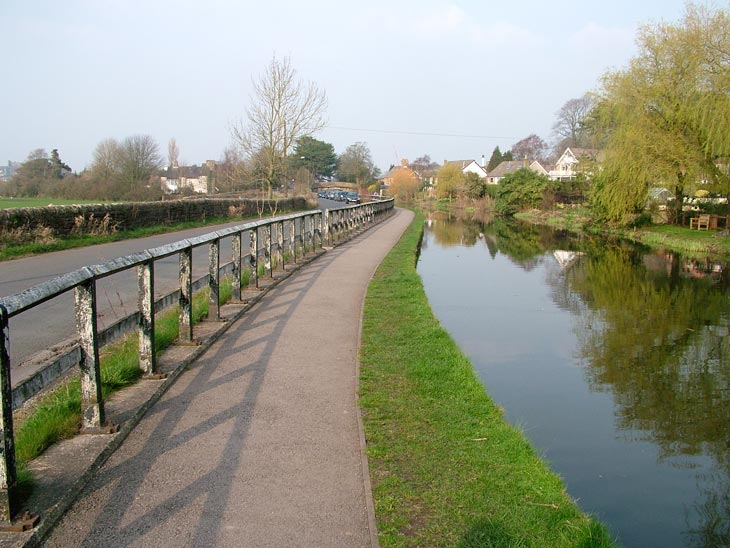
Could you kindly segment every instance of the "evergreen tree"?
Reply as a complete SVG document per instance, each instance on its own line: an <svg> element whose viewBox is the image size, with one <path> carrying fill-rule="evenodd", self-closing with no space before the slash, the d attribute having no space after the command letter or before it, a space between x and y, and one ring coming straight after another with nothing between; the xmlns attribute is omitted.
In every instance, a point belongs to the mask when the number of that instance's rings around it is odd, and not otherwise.
<svg viewBox="0 0 730 548"><path fill-rule="evenodd" d="M50 159L52 170L52 174L53 178L58 179L62 179L65 171L71 171L69 166L62 161L61 162L60 156L57 149L53 149L51 153L51 159Z"/></svg>
<svg viewBox="0 0 730 548"><path fill-rule="evenodd" d="M503 156L498 145L493 151L487 166L487 171L489 172L496 168L503 160Z"/></svg>

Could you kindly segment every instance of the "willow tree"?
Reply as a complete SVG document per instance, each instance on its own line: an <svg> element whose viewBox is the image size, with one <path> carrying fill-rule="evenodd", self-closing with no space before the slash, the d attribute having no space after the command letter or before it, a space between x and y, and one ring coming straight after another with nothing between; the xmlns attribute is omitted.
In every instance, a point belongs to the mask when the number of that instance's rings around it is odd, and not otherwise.
<svg viewBox="0 0 730 548"><path fill-rule="evenodd" d="M730 128L723 121L728 119L728 87L730 23L726 11L700 8L690 4L682 24L662 24L642 27L638 37L639 54L631 60L627 68L606 74L592 118L597 136L604 148L603 169L596 179L592 195L594 206L609 219L617 220L643 207L651 186L667 186L673 190L677 215L685 195L699 185L711 180L719 187L727 186L727 175L722 158L730 156Z"/></svg>
<svg viewBox="0 0 730 548"><path fill-rule="evenodd" d="M310 136L324 127L327 102L326 95L313 83L305 83L299 80L289 58L279 59L273 57L264 73L253 84L254 92L244 120L235 125L232 130L234 140L254 166L260 180L265 184L268 196L271 197L272 188L286 181L287 158L293 150L297 140L304 136Z"/></svg>

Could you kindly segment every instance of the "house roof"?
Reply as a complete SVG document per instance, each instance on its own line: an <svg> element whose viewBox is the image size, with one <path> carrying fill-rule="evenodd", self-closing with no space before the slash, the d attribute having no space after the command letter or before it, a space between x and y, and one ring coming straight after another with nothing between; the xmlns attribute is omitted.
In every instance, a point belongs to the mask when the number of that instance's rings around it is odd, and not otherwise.
<svg viewBox="0 0 730 548"><path fill-rule="evenodd" d="M463 169L473 162L475 162L475 160L452 160L446 161L445 159L444 163L444 167L446 165L456 165L461 169Z"/></svg>
<svg viewBox="0 0 730 548"><path fill-rule="evenodd" d="M166 177L169 179L176 179L181 177L192 178L199 178L203 173L202 166L193 165L191 166L169 167L161 172L161 176Z"/></svg>
<svg viewBox="0 0 730 548"><path fill-rule="evenodd" d="M577 159L584 158L589 158L595 160L600 152L598 149L586 148L569 148Z"/></svg>
<svg viewBox="0 0 730 548"><path fill-rule="evenodd" d="M525 167L525 161L521 160L506 160L497 165L492 171L488 173L488 177L503 177Z"/></svg>
<svg viewBox="0 0 730 548"><path fill-rule="evenodd" d="M444 165L454 165L460 168L462 171L469 167L473 164L476 169L482 173L482 177L487 177L487 172L486 168L482 166L475 160L456 160L448 161L444 160Z"/></svg>
<svg viewBox="0 0 730 548"><path fill-rule="evenodd" d="M556 163L556 165L561 163L566 156L572 156L576 161L580 161L581 159L600 160L600 156L602 155L602 151L598 149L571 147L567 147Z"/></svg>
<svg viewBox="0 0 730 548"><path fill-rule="evenodd" d="M392 168L379 179L382 180L393 178L397 172L405 170L409 172L413 176L417 178L419 177L418 173L410 167L400 166L395 166Z"/></svg>

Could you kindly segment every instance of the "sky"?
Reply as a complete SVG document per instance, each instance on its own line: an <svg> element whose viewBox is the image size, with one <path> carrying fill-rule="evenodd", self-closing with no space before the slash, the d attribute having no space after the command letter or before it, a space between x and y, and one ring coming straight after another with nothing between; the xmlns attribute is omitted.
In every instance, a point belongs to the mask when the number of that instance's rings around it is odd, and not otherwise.
<svg viewBox="0 0 730 548"><path fill-rule="evenodd" d="M636 51L636 35L641 25L682 20L686 0L553 0L491 1L375 0L353 3L342 0L204 0L0 0L0 163L25 160L34 148L58 149L62 160L78 173L91 163L95 146L103 140L147 133L155 139L165 159L170 138L176 138L181 163L192 164L218 159L232 142L231 127L242 119L252 96L252 81L257 80L273 57L289 57L301 81L314 83L328 95L327 126L313 137L333 144L338 155L355 142L366 142L378 167L385 172L391 164L429 154L433 161L488 158L497 145L504 151L533 132L552 143L557 110L567 101L599 87L602 74L625 67Z"/></svg>

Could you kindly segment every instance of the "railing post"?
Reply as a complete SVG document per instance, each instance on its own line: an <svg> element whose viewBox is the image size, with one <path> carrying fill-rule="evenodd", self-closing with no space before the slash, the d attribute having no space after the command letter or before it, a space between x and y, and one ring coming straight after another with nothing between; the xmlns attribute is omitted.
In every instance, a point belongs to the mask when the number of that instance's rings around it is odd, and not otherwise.
<svg viewBox="0 0 730 548"><path fill-rule="evenodd" d="M105 419L99 360L99 352L97 332L97 312L95 278L91 279L75 287L75 314L80 346L81 394L82 432L99 432L105 424Z"/></svg>
<svg viewBox="0 0 730 548"><path fill-rule="evenodd" d="M1 399L0 416L0 474L0 522L10 523L16 512L16 469L12 405L12 395L10 371L9 334L9 320L6 308L0 304L0 326L2 330L2 335L0 339L0 395Z"/></svg>
<svg viewBox="0 0 730 548"><path fill-rule="evenodd" d="M0 340L0 531L17 532L28 531L37 525L40 519L39 515L26 512L19 517L18 512L17 476L12 407L12 394L10 366L9 339L9 316L6 308L0 304L0 327L1 331Z"/></svg>
<svg viewBox="0 0 730 548"><path fill-rule="evenodd" d="M220 319L220 239L216 238L215 240L209 243L209 303L208 318L216 321Z"/></svg>
<svg viewBox="0 0 730 548"><path fill-rule="evenodd" d="M314 234L313 225L313 221L314 215L309 215L305 217L308 221L308 223L305 223L307 228L306 233L307 247L314 251L314 241L313 232Z"/></svg>
<svg viewBox="0 0 730 548"><path fill-rule="evenodd" d="M276 226L277 234L277 257L282 270L285 270L284 259L284 222L280 221Z"/></svg>
<svg viewBox="0 0 730 548"><path fill-rule="evenodd" d="M234 300L241 301L241 276L242 234L240 231L232 236L232 262L233 266L232 297Z"/></svg>
<svg viewBox="0 0 730 548"><path fill-rule="evenodd" d="M331 237L332 239L331 222L331 214L329 209L324 211L324 222L323 220L324 228L324 238L330 248L332 244Z"/></svg>
<svg viewBox="0 0 730 548"><path fill-rule="evenodd" d="M193 328L192 291L192 247L187 247L180 252L179 263L180 296L179 303L179 339L184 342L192 342L193 338Z"/></svg>
<svg viewBox="0 0 730 548"><path fill-rule="evenodd" d="M157 374L157 363L154 342L155 319L154 308L154 260L150 259L137 267L138 280L139 340L139 364L145 376L153 376Z"/></svg>
<svg viewBox="0 0 730 548"><path fill-rule="evenodd" d="M264 239L264 263L265 271L268 271L270 276L273 277L272 258L272 223L268 223L265 228Z"/></svg>
<svg viewBox="0 0 730 548"><path fill-rule="evenodd" d="M292 218L289 223L289 233L290 253L292 254L293 262L297 262L296 243L296 230L295 232L296 220Z"/></svg>
<svg viewBox="0 0 730 548"><path fill-rule="evenodd" d="M305 218L300 216L297 231L297 238L302 256L306 256L304 242L304 236L303 236L305 228Z"/></svg>
<svg viewBox="0 0 730 548"><path fill-rule="evenodd" d="M255 227L249 231L249 267L251 271L250 274L250 282L253 281L256 288L259 288L258 269L258 228Z"/></svg>
<svg viewBox="0 0 730 548"><path fill-rule="evenodd" d="M319 240L319 248L322 249L322 213L315 213L312 217L312 222L314 225L314 240L313 244L315 249L317 248L317 240Z"/></svg>

